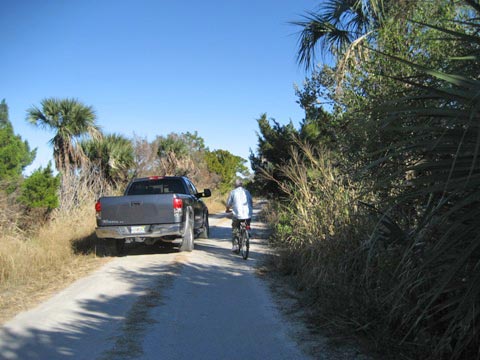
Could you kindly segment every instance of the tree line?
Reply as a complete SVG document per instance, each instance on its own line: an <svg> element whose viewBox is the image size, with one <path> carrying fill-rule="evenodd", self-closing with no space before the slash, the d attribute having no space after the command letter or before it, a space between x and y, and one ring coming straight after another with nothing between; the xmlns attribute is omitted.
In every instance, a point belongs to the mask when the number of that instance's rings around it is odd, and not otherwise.
<svg viewBox="0 0 480 360"><path fill-rule="evenodd" d="M76 99L46 98L37 106L27 109L27 121L40 129L48 130L54 135L49 142L52 146L54 163L35 170L28 176L23 175L24 169L32 163L36 155L36 149L31 150L29 144L16 134L9 119L8 106L4 99L0 104L0 182L5 185L1 195L3 201L3 210L10 206L16 207L15 215L21 219L21 213L35 213L38 220L45 219L56 209L68 211L79 204L82 196L78 189L80 183L93 191L97 197L106 192L112 193L122 191L129 179L157 174L166 175L188 176L201 186L217 189L224 195L238 174L249 175L246 160L225 150L210 150L196 131L178 134L174 133L159 135L152 141L135 135L132 139L120 134L102 132L97 123L97 118L93 108ZM5 220L2 225L20 222L4 216Z"/></svg>

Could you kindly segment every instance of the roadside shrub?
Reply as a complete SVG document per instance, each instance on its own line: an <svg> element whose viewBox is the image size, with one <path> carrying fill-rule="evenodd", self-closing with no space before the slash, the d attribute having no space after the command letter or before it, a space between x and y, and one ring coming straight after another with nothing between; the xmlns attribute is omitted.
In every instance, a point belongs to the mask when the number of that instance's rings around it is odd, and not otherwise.
<svg viewBox="0 0 480 360"><path fill-rule="evenodd" d="M97 197L104 193L115 193L100 179L84 171L83 175L64 179L63 186L69 196L62 199L63 207L52 210L48 221L42 223L38 222L39 216L35 217L35 207L27 215L15 199L11 199L12 194L8 195L0 191L0 246L0 307L2 311L0 315L0 322L6 320L20 310L24 310L40 299L43 294L66 285L101 263L97 256L97 243L94 238L95 220L94 204ZM29 224L28 232L23 229L22 224ZM44 174L39 171L37 175L44 180Z"/></svg>
<svg viewBox="0 0 480 360"><path fill-rule="evenodd" d="M375 337L381 347L390 341L384 335L389 308L385 304L393 277L393 272L400 259L397 253L387 248L378 248L373 254L368 248L372 234L385 229L379 221L379 216L368 204L374 201L366 195L369 188L366 183L353 182L349 177L334 166L328 151L302 144L291 151L291 159L279 169L286 180L277 184L287 198L270 206L268 220L274 230L270 240L279 253L276 264L282 272L291 274L296 277L299 288L307 291L317 312L316 315L323 325L330 323L354 333Z"/></svg>
<svg viewBox="0 0 480 360"><path fill-rule="evenodd" d="M20 231L20 225L24 210L22 206L16 201L17 196L17 192L12 193L8 193L7 191L0 190L0 230L2 234L8 234L14 232ZM0 181L0 187L4 189L8 186L11 182Z"/></svg>
<svg viewBox="0 0 480 360"><path fill-rule="evenodd" d="M279 168L285 180L277 183L285 196L269 207L268 220L273 230L271 242L278 251L275 264L283 272L295 276L300 289L308 292L310 301L308 305L316 310L315 317L323 326L330 324L372 339L377 350L384 352L401 352L405 356L413 358L448 358L456 347L455 358L475 358L478 345L475 327L478 322L478 277L479 251L474 217L478 212L478 201L466 207L452 206L454 197L440 210L450 207L441 215L424 218L422 223L416 222L406 206L390 207L388 213L373 204L385 205L371 195L372 186L366 180L353 182L349 177L334 166L327 151L301 144L291 152L291 160ZM465 189L460 206L466 203Z"/></svg>
<svg viewBox="0 0 480 360"><path fill-rule="evenodd" d="M19 198L20 203L24 204L28 209L39 208L43 208L48 212L58 207L59 205L58 192L60 183L60 179L58 175L54 176L51 167L51 163L44 169L40 168L36 170L27 178L23 182L21 186L21 194Z"/></svg>

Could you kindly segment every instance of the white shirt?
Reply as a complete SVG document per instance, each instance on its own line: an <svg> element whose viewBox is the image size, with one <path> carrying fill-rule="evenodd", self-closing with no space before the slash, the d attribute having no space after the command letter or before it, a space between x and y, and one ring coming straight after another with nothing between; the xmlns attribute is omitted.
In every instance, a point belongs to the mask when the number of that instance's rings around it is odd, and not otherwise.
<svg viewBox="0 0 480 360"><path fill-rule="evenodd" d="M231 208L234 216L238 219L250 219L252 216L252 198L248 190L247 190L242 187L238 187L231 191L228 198L227 203L227 207Z"/></svg>

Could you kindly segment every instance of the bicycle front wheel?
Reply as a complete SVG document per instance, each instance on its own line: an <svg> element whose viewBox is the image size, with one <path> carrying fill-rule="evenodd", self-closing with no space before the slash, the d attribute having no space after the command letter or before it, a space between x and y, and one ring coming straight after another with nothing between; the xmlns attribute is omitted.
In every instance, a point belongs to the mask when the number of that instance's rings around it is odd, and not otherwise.
<svg viewBox="0 0 480 360"><path fill-rule="evenodd" d="M248 231L244 231L241 235L241 243L240 252L244 260L245 258L245 261L248 257L249 253L249 236Z"/></svg>

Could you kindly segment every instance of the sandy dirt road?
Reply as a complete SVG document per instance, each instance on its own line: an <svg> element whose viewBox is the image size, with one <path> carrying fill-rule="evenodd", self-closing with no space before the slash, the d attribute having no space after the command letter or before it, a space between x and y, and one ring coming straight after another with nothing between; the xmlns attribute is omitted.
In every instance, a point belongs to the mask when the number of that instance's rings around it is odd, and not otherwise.
<svg viewBox="0 0 480 360"><path fill-rule="evenodd" d="M0 359L267 359L307 359L290 336L290 327L278 310L266 285L255 274L255 268L260 260L264 241L253 239L250 257L246 262L240 256L231 253L230 232L230 219L222 215L210 217L211 233L210 239L196 239L195 250L190 253L181 253L174 249L166 250L143 248L128 249L127 255L113 260L91 275L80 280L31 311L20 314L0 329ZM253 227L260 224L253 222Z"/></svg>

